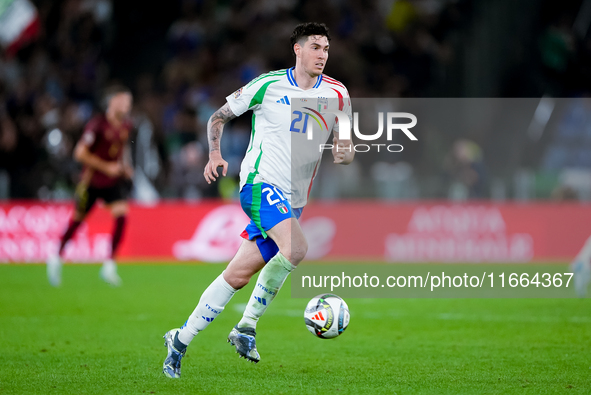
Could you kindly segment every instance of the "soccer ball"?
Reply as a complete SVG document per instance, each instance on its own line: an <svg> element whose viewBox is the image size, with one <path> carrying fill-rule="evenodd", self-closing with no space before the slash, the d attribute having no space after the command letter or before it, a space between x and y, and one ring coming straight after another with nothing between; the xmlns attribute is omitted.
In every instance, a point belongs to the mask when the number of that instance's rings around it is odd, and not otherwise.
<svg viewBox="0 0 591 395"><path fill-rule="evenodd" d="M322 294L311 299L306 308L304 316L306 326L310 332L320 338L327 339L334 338L342 334L349 324L350 316L348 307L344 300L338 296L333 294Z"/></svg>

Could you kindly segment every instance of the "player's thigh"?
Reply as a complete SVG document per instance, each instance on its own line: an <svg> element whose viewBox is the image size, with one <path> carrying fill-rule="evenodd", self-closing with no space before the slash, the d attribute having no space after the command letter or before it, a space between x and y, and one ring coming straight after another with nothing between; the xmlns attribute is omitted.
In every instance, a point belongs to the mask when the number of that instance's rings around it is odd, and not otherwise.
<svg viewBox="0 0 591 395"><path fill-rule="evenodd" d="M96 190L82 183L77 185L74 196L75 204L75 209L73 215L73 221L82 221L87 215L94 205L98 197Z"/></svg>
<svg viewBox="0 0 591 395"><path fill-rule="evenodd" d="M129 211L129 206L127 200L128 195L127 191L124 187L123 183L119 182L119 183L112 187L104 188L101 192L101 196L114 218L126 215Z"/></svg>
<svg viewBox="0 0 591 395"><path fill-rule="evenodd" d="M254 236L269 237L273 240L281 252L292 264L297 265L303 258L307 251L307 242L296 218L297 214L295 213L285 195L279 188L266 183L244 184L240 195L242 208L251 219L253 224L258 230L253 234L246 228L251 240Z"/></svg>
<svg viewBox="0 0 591 395"><path fill-rule="evenodd" d="M297 219L293 217L282 221L277 224L272 228L267 231L267 235L273 239L277 245L280 251L293 265L297 265L306 255L308 247L307 241Z"/></svg>
<svg viewBox="0 0 591 395"><path fill-rule="evenodd" d="M265 262L257 245L255 240L249 240L243 239L241 244L237 252L228 265L224 274L224 278L228 283L231 286L236 289L240 289L248 283L251 277L259 271L265 266Z"/></svg>

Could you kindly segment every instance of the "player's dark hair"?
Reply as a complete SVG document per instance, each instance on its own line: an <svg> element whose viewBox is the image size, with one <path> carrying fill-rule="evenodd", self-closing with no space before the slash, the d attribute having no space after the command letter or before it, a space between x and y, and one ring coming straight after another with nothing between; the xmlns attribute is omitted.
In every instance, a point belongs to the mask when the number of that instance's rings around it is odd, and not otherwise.
<svg viewBox="0 0 591 395"><path fill-rule="evenodd" d="M106 88L103 92L101 100L101 105L104 111L107 109L110 101L113 97L119 94L124 93L132 94L131 90L125 86L117 84L118 85L112 85Z"/></svg>
<svg viewBox="0 0 591 395"><path fill-rule="evenodd" d="M310 22L306 22L296 26L290 38L291 46L292 50L295 43L299 43L303 39L307 40L308 36L316 35L325 36L330 43L330 39L331 40L328 27L323 23Z"/></svg>

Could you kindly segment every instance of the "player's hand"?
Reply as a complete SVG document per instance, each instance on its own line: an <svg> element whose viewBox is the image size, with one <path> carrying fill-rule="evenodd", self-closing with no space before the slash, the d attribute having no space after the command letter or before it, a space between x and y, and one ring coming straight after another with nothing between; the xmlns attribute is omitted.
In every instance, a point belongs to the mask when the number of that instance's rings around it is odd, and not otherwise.
<svg viewBox="0 0 591 395"><path fill-rule="evenodd" d="M204 170L204 176L208 184L211 184L212 181L216 181L217 177L219 177L218 170L221 166L221 174L226 177L228 167L228 163L223 159L219 151L215 151L212 153L210 153L209 160Z"/></svg>
<svg viewBox="0 0 591 395"><path fill-rule="evenodd" d="M123 169L120 163L115 161L111 162L107 162L105 165L103 172L108 176L112 178L120 177L123 172Z"/></svg>
<svg viewBox="0 0 591 395"><path fill-rule="evenodd" d="M345 159L346 149L346 144L342 142L339 142L336 137L333 137L333 146L332 151L334 159L334 163L337 164L343 163Z"/></svg>

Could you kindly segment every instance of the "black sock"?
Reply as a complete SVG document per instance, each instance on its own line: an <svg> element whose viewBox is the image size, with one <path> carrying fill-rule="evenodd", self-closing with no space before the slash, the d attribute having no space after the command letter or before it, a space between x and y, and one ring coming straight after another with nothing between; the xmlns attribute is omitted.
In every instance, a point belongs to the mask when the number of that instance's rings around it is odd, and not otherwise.
<svg viewBox="0 0 591 395"><path fill-rule="evenodd" d="M111 259L114 259L116 252L122 238L126 222L126 215L115 218L113 231L112 232L112 242Z"/></svg>
<svg viewBox="0 0 591 395"><path fill-rule="evenodd" d="M178 335L179 332L177 332L174 338L173 342L173 346L180 352L186 351L187 345L184 344L179 340Z"/></svg>
<svg viewBox="0 0 591 395"><path fill-rule="evenodd" d="M63 236L62 237L60 245L58 254L61 256L62 253L67 242L71 239L75 232L77 230L81 223L81 221L76 221L72 219L71 219L67 229Z"/></svg>

